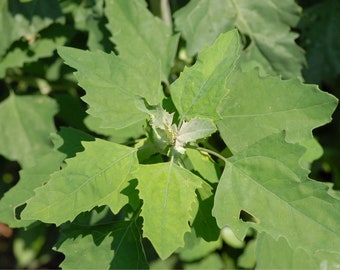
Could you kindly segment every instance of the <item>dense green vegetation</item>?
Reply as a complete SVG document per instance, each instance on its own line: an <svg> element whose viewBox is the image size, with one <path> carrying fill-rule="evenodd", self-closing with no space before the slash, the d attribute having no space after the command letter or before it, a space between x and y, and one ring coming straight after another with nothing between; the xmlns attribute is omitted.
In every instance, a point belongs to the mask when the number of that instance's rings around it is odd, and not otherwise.
<svg viewBox="0 0 340 270"><path fill-rule="evenodd" d="M339 113L336 109L339 95L340 49L339 33L340 5L337 0L313 1L180 0L48 0L7 0L0 3L0 88L0 268L61 268L66 269L151 268L216 269L231 268L338 269L340 264L340 214Z"/></svg>

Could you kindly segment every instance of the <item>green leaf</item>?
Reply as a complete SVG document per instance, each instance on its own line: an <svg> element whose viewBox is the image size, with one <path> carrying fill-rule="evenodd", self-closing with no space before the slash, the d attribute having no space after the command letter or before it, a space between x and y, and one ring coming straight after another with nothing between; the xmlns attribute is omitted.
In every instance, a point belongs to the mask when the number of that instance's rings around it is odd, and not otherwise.
<svg viewBox="0 0 340 270"><path fill-rule="evenodd" d="M21 216L22 219L36 219L48 223L60 224L67 221L72 220L81 212L90 210L96 206L108 205L115 214L128 202L128 197L122 194L121 191L128 186L128 181L131 180L131 174L137 169L137 160L136 149L97 139L93 142L83 142L85 150L73 158L65 160L67 164L66 168L51 175L49 182L44 186L36 190L35 196L27 201L27 205Z"/></svg>
<svg viewBox="0 0 340 270"><path fill-rule="evenodd" d="M138 100L137 96L145 97L149 104L160 104L163 97L163 94L160 88L160 81L151 79L145 80L145 78L151 78L146 74L148 71L148 65L140 65L125 60L112 54L108 54L101 52L90 52L72 48L60 47L58 52L68 65L78 70L75 74L80 86L85 89L86 94L82 99L91 106L87 112L91 115L102 120L101 127L119 129L138 124L142 125L146 118L146 113L138 109L137 104Z"/></svg>
<svg viewBox="0 0 340 270"><path fill-rule="evenodd" d="M110 234L109 230L112 230L112 226L106 228L106 232L103 227L94 226L88 228L82 227L80 231L74 233L70 232L66 233L69 239L65 240L62 244L57 250L65 255L65 260L59 265L63 269L78 269L86 266L87 269L109 269L110 263L112 259L113 255L113 251L111 249L111 245L113 238ZM90 229L98 231L91 233ZM79 259L81 256L81 264Z"/></svg>
<svg viewBox="0 0 340 270"><path fill-rule="evenodd" d="M176 135L176 139L174 149L181 153L184 153L185 149L184 148L187 143L194 142L199 139L208 137L213 133L216 131L216 127L211 119L202 119L194 118L187 122L183 122L178 131Z"/></svg>
<svg viewBox="0 0 340 270"><path fill-rule="evenodd" d="M42 58L48 57L52 56L57 46L62 45L75 33L69 27L65 27L61 25L52 25L40 33L39 34L39 39L35 40L31 42L19 41L14 43L12 48L3 58L0 63L0 78L4 77L6 73L6 69L10 67L22 67L25 63L34 62Z"/></svg>
<svg viewBox="0 0 340 270"><path fill-rule="evenodd" d="M217 109L223 98L228 92L226 85L229 76L235 68L235 64L239 56L240 43L238 33L234 30L220 36L211 47L208 47L199 54L198 59L194 66L184 69L180 76L171 86L170 90L173 101L180 114L181 119L188 120L195 118L204 118L219 119L220 115L217 113Z"/></svg>
<svg viewBox="0 0 340 270"><path fill-rule="evenodd" d="M58 135L53 135L52 139L55 145L54 149L50 152L40 157L36 165L32 167L24 169L20 171L20 181L2 197L0 201L0 211L1 221L7 223L11 228L22 227L26 227L34 221L17 220L15 216L15 208L19 206L34 195L34 189L40 187L49 180L51 174L59 169L66 157L70 157L75 155L75 153L84 150L80 142L94 140L91 136L71 128L62 128Z"/></svg>
<svg viewBox="0 0 340 270"><path fill-rule="evenodd" d="M104 219L92 224L93 216L88 213L83 213L73 222L63 226L61 232L61 238L57 244L57 250L65 254L65 259L60 266L64 269L78 269L81 264L88 269L145 269L149 267L144 253L140 231L141 229L141 222L131 221L116 221ZM80 265L79 259L80 255L82 259Z"/></svg>
<svg viewBox="0 0 340 270"><path fill-rule="evenodd" d="M188 5L178 11L174 15L175 19L176 29L180 30L187 42L187 46L188 54L191 56L200 51L206 46L212 44L219 34L230 30L236 27L242 35L245 48L243 53L242 62L243 68L248 70L258 66L262 72L269 74L280 74L285 78L290 78L301 77L301 68L305 61L302 49L299 48L295 42L297 34L293 33L290 28L296 26L299 19L300 8L293 0L281 1L280 2L271 0L260 1L234 0L197 0L190 1Z"/></svg>
<svg viewBox="0 0 340 270"><path fill-rule="evenodd" d="M188 223L194 218L191 214L191 208L198 203L196 197L195 190L200 187L202 180L198 177L187 170L180 167L171 161L171 162L148 165L140 165L139 169L135 174L139 181L138 188L140 197L143 201L141 216L144 218L143 235L149 239L157 252L162 259L169 257L178 247L184 246L184 233L190 231Z"/></svg>
<svg viewBox="0 0 340 270"><path fill-rule="evenodd" d="M29 3L22 3L18 0L11 0L9 1L1 1L0 6L0 32L2 32L0 46L0 58L4 55L6 51L13 42L21 37L24 37L28 40L34 40L38 32L55 22L64 23L64 18L60 9L58 0L52 0L48 1L40 0L33 0Z"/></svg>
<svg viewBox="0 0 340 270"><path fill-rule="evenodd" d="M0 104L0 130L2 130L2 136L0 136L0 144L1 146L0 153L10 160L16 160L20 163L22 167L29 167L35 165L40 156L48 153L51 149L51 144L48 138L51 133L55 132L53 117L56 114L57 110L56 102L49 97L41 96L17 96L11 93L9 97Z"/></svg>
<svg viewBox="0 0 340 270"><path fill-rule="evenodd" d="M340 222L340 215L338 209L340 205L340 201L330 196L325 185L307 178L307 171L299 167L299 159L303 152L303 148L295 144L290 144L284 141L284 134L277 134L265 138L250 146L245 150L237 154L228 160L216 191L213 213L217 220L219 227L229 226L240 240L244 238L249 227L253 227L260 232L265 232L275 239L284 236L293 249L301 248L306 250L310 254L322 250L326 252L338 252L340 245ZM333 259L340 255L334 253Z"/></svg>
<svg viewBox="0 0 340 270"><path fill-rule="evenodd" d="M256 263L256 240L250 240L245 247L244 251L238 259L238 266L243 268L246 269L253 269ZM276 255L275 258L277 257Z"/></svg>
<svg viewBox="0 0 340 270"><path fill-rule="evenodd" d="M194 230L193 229L190 233L186 233L184 237L185 241L185 246L182 248L178 249L179 256L181 260L189 262L191 261L198 260L204 257L205 257L216 250L216 249L220 249L222 246L222 242L220 238L214 241L212 241L208 242L199 237L197 237Z"/></svg>
<svg viewBox="0 0 340 270"><path fill-rule="evenodd" d="M304 154L301 158L301 165L309 169L314 161L320 158L323 154L323 149L322 147L316 139L317 138L312 138L305 141L298 143L302 146L306 148L306 152Z"/></svg>
<svg viewBox="0 0 340 270"><path fill-rule="evenodd" d="M157 79L160 83L161 79L167 83L170 70L176 53L179 35L172 35L172 29L158 18L154 17L148 10L145 1L137 0L108 0L106 4L105 12L109 22L108 27L112 34L112 41L116 44L120 56L126 60L132 62L147 65L149 72L147 76L148 80ZM152 28L152 34L150 31Z"/></svg>
<svg viewBox="0 0 340 270"><path fill-rule="evenodd" d="M108 140L113 142L120 143L124 143L132 139L136 139L141 137L144 133L145 130L143 128L140 124L140 123L135 124L125 128L117 130L118 129L112 128L102 128L101 125L101 119L93 117L92 115L88 115L84 120L86 127L97 134L103 135L107 137Z"/></svg>
<svg viewBox="0 0 340 270"><path fill-rule="evenodd" d="M219 238L220 233L220 229L217 225L215 217L212 216L212 210L214 203L214 195L209 184L202 182L202 187L197 190L197 196L199 204L197 209L195 218L192 224L192 226L195 230L197 236L203 239L208 242L215 241Z"/></svg>
<svg viewBox="0 0 340 270"><path fill-rule="evenodd" d="M340 25L340 18L339 14L340 10L340 2L336 0L316 2L313 6L304 9L303 15L299 24L299 28L301 29L301 44L306 50L306 55L308 66L303 73L305 78L308 82L319 83L323 81L330 83L335 82L336 78L340 73L340 41L339 37L340 33L337 26Z"/></svg>
<svg viewBox="0 0 340 270"><path fill-rule="evenodd" d="M208 269L233 269L233 267L228 267L227 265L227 268L222 259L217 253L213 253L205 257L201 260L197 262L189 263L185 264L184 267L185 270L196 270L200 269L204 270Z"/></svg>
<svg viewBox="0 0 340 270"><path fill-rule="evenodd" d="M217 165L208 154L203 153L194 149L192 149L188 148L187 150L186 148L186 154L191 164L192 169L196 172L200 174L199 175L210 183L217 183L219 180L220 176L219 169ZM186 167L187 169L187 164Z"/></svg>
<svg viewBox="0 0 340 270"><path fill-rule="evenodd" d="M244 72L236 71L228 78L227 87L230 90L219 109L222 119L216 123L224 141L232 152L239 152L260 139L275 133L285 130L287 141L295 143L304 141L312 138L312 129L331 121L331 115L337 104L337 98L320 90L314 85L304 85L296 79L283 81L277 77L260 77L256 71Z"/></svg>
<svg viewBox="0 0 340 270"><path fill-rule="evenodd" d="M237 15L237 19L235 24L242 34L249 37L250 43L244 52L244 57L240 58L242 67L248 70L255 66L260 68L260 70L268 74L276 74L281 75L284 79L301 77L301 71L302 67L305 63L304 51L294 42L298 35L297 33L292 32L291 28L296 26L300 18L301 9L294 0L280 1L271 0L261 1L252 1L242 0L240 1L233 1Z"/></svg>
<svg viewBox="0 0 340 270"><path fill-rule="evenodd" d="M325 263L328 265L327 261L320 263L316 261L314 256L312 256L302 249L303 248L292 249L289 245L284 237L280 237L276 240L269 235L265 233L260 233L258 236L256 251L257 262L256 266L260 269L321 269L321 265Z"/></svg>
<svg viewBox="0 0 340 270"><path fill-rule="evenodd" d="M233 29L235 24L236 16L234 9L233 2L224 0L216 0L212 1L206 0L192 0L184 7L175 12L173 17L175 21L176 30L180 31L181 35L186 39L186 52L190 57L203 50L205 46L212 44L220 34Z"/></svg>

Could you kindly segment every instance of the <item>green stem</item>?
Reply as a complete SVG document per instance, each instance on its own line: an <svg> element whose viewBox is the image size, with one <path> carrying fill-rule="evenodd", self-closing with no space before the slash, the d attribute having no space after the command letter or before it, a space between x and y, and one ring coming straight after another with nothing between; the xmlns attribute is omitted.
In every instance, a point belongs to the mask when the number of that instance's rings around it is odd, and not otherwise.
<svg viewBox="0 0 340 270"><path fill-rule="evenodd" d="M227 159L221 155L209 149L208 149L201 147L192 147L192 148L200 151L205 152L209 154L213 155L220 159L226 163Z"/></svg>
<svg viewBox="0 0 340 270"><path fill-rule="evenodd" d="M171 11L170 6L168 0L159 0L161 1L160 5L161 13L162 18L168 26L172 27L172 22Z"/></svg>

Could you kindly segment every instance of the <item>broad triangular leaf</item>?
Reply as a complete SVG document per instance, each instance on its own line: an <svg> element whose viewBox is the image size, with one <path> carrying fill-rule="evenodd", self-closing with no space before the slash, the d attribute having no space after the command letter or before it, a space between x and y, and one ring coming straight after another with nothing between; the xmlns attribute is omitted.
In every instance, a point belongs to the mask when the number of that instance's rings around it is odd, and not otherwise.
<svg viewBox="0 0 340 270"><path fill-rule="evenodd" d="M128 61L143 63L148 65L148 80L153 78L167 82L169 74L177 48L178 35L173 36L171 28L158 18L154 17L147 8L145 0L110 0L106 2L105 11L109 21L108 28L112 34L112 41L116 44L120 56Z"/></svg>
<svg viewBox="0 0 340 270"><path fill-rule="evenodd" d="M179 247L184 246L184 233L190 231L188 223L194 218L191 214L192 205L198 203L196 196L195 190L200 187L202 179L185 169L180 167L173 162L168 162L149 165L140 165L139 169L136 173L139 183L137 187L140 197L143 201L141 216L144 218L143 231L143 235L149 239L159 255L163 259L168 257Z"/></svg>
<svg viewBox="0 0 340 270"><path fill-rule="evenodd" d="M137 100L137 96L145 97L149 104L160 104L163 97L159 79L152 79L144 80L151 77L148 74L148 64L139 65L133 62L126 61L112 54L108 54L101 52L90 52L72 48L61 47L57 50L67 64L78 70L75 74L80 86L85 89L86 94L82 99L89 104L89 108L88 113L97 118L102 120L101 127L119 129L140 123L141 126L147 117L146 113L139 110L136 105Z"/></svg>
<svg viewBox="0 0 340 270"><path fill-rule="evenodd" d="M93 142L84 142L83 144L85 151L78 154L73 158L65 160L67 164L66 168L51 175L51 178L46 185L36 190L35 196L31 199L27 201L27 205L22 214L22 219L35 219L50 223L60 224L67 221L72 220L81 212L90 210L96 206L108 205L115 214L128 202L128 197L122 194L121 191L128 186L128 181L131 180L131 175L137 167L137 160L136 149L97 139Z"/></svg>
<svg viewBox="0 0 340 270"><path fill-rule="evenodd" d="M301 69L304 62L304 58L303 51L295 44L296 34L291 32L290 28L296 26L299 19L300 8L293 0L279 1L270 0L256 1L240 0L236 1L232 0L194 0L174 14L176 27L186 39L187 43L188 54L192 55L202 50L204 46L211 45L219 34L230 30L235 27L239 30L243 37L243 42L246 47L243 54L242 61L242 66L248 69L256 66L266 73L271 74L280 74L285 78L294 78L301 75Z"/></svg>
<svg viewBox="0 0 340 270"><path fill-rule="evenodd" d="M88 269L144 269L148 268L147 262L143 248L141 234L140 235L141 226L141 222L133 220L129 221L119 221L106 218L93 223L96 215L101 215L101 213L94 215L92 210L92 213L84 213L77 217L74 222L62 226L61 233L61 237L57 245L57 250L65 254L65 259L60 266L64 269L79 269L79 256L82 256L82 265Z"/></svg>
<svg viewBox="0 0 340 270"><path fill-rule="evenodd" d="M234 30L220 36L211 47L208 47L199 54L198 59L194 66L184 69L180 76L171 86L170 90L173 101L182 119L188 120L199 117L217 119L221 117L216 111L221 101L228 91L226 84L228 77L235 67L235 64L239 56L240 43L238 33Z"/></svg>
<svg viewBox="0 0 340 270"><path fill-rule="evenodd" d="M213 213L220 227L230 226L239 239L243 239L249 227L253 227L260 232L264 231L276 239L280 236L284 236L293 249L302 248L311 253L321 250L329 252L340 250L340 216L339 212L340 202L329 195L327 186L307 178L307 171L299 167L299 160L304 150L298 145L285 143L284 134L277 134L265 138L250 146L245 150L237 154L228 160L216 191Z"/></svg>
<svg viewBox="0 0 340 270"><path fill-rule="evenodd" d="M0 138L0 153L9 159L18 161L22 167L29 167L34 165L40 156L48 153L51 149L51 144L48 139L50 134L55 132L53 117L57 111L57 106L55 101L48 97L42 96L18 96L11 93L9 97L0 104L0 128L2 135Z"/></svg>
<svg viewBox="0 0 340 270"><path fill-rule="evenodd" d="M337 104L337 99L333 96L319 90L317 86L313 85L304 85L296 79L284 81L277 77L260 77L255 70L250 72L242 72L238 70L234 72L229 78L227 86L230 90L220 107L220 113L222 118L217 124L222 137L232 152L236 152L244 149L258 140L275 133L286 130L286 139L290 142L302 142L312 138L312 129L322 125L331 120L330 114L334 111Z"/></svg>

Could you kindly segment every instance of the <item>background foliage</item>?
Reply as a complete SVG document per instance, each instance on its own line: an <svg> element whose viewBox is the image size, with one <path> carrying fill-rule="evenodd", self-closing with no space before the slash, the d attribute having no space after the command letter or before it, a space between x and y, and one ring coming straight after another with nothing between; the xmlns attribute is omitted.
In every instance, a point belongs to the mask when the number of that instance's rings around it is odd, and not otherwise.
<svg viewBox="0 0 340 270"><path fill-rule="evenodd" d="M313 131L318 143L300 129L310 130L327 122L334 108L334 101L312 86L302 86L301 82L318 84L321 89L339 97L340 49L339 35L340 5L338 0L264 1L202 0L180 1L49 0L7 0L0 3L0 79L0 199L0 267L39 268L44 267L55 268L60 265L64 268L79 267L77 258L90 249L92 257L87 257L86 266L90 268L148 267L148 262L155 268L255 267L255 257L261 258L256 267L311 268L334 255L328 250L337 250L339 234L331 231L339 225L338 193L334 192L325 200L325 184L305 181L308 168L310 177L331 186L336 190L340 189L339 139L340 128L339 110L334 111L332 123ZM183 165L195 171L195 175L179 166L160 162L161 155L143 160L149 153L138 153L131 146L144 132L141 126L147 115L169 118L155 106L163 102L164 108L187 121L198 116L213 119L222 137L214 135L203 145L230 159L224 164L188 148ZM181 227L181 231L172 231L172 226L156 227L159 215L170 221L176 214L159 212L147 201L160 200L165 196L159 192L169 184L161 181L149 186L148 175L166 179L171 168L172 188L186 191L183 198L176 193L169 209L195 225ZM223 206L224 198L235 209L250 209L239 218L233 219L216 204L212 211L217 220L204 214L212 209L214 202L209 189L202 185L201 178L208 179L215 188L219 180L222 184L216 191L216 202ZM105 177L97 178L72 197L63 195L63 188L69 190L83 182L81 176L70 183L65 176L76 174L85 168L84 175L94 175L99 170L106 170ZM287 217L294 208L296 220L282 224L267 202L283 210ZM238 119L238 114L266 113L270 105L288 113ZM202 126L209 131L193 139L182 129L182 142L195 141L214 132L214 125L207 122ZM240 44L218 36L235 28L240 32ZM300 231L311 235L307 251L299 246L304 240L295 236ZM263 129L261 123L276 123L278 130L285 129L286 135ZM105 185L105 178L124 175L116 187ZM272 184L268 179L284 179L289 174L299 182ZM247 192L259 181L265 186L260 195ZM259 80L258 74L281 75L284 80L271 77ZM221 108L217 106L227 90L233 89ZM213 88L230 74L226 88ZM226 227L220 236L215 232L227 223L238 238ZM296 227L287 237L285 227L294 223ZM305 145L309 149L300 161L296 160ZM24 210L15 208L35 196ZM135 101L135 95L141 96L144 112ZM94 157L101 168L86 165ZM154 123L153 128L159 132L168 128ZM300 204L292 199L292 194L305 199ZM79 198L80 205L67 206L84 194L86 198ZM146 239L138 241L142 224ZM113 87L116 100L106 91L107 87ZM213 109L205 103L212 96L217 96L209 103L217 105ZM41 212L35 211L40 205L52 205ZM175 247L183 245L174 256L169 257ZM198 203L191 208L198 187ZM271 221L257 224L253 217ZM185 235L182 240L167 237L172 235ZM243 73L233 71L236 61ZM197 87L204 90L199 98L195 92ZM145 201L140 214L139 196ZM307 207L315 203L321 205L316 210ZM173 103L163 97L170 92ZM257 158L258 149L268 149ZM180 209L181 204L190 205L190 209ZM273 141L279 142L272 152L271 147ZM295 168L302 159L304 168ZM225 48L227 43L229 54L217 48ZM130 213L136 213L125 220L121 218ZM301 143L287 146L285 141ZM199 210L193 222L195 206ZM282 94L271 95L273 89ZM226 171L215 170L223 165ZM129 180L135 175L139 182ZM120 57L108 57L113 52ZM279 200L272 194L282 194ZM323 247L314 249L321 241ZM120 185L127 185L121 193ZM279 173L270 168L280 168ZM43 185L41 191L33 191ZM90 215L82 212L92 210ZM255 239L254 227L258 233Z"/></svg>

